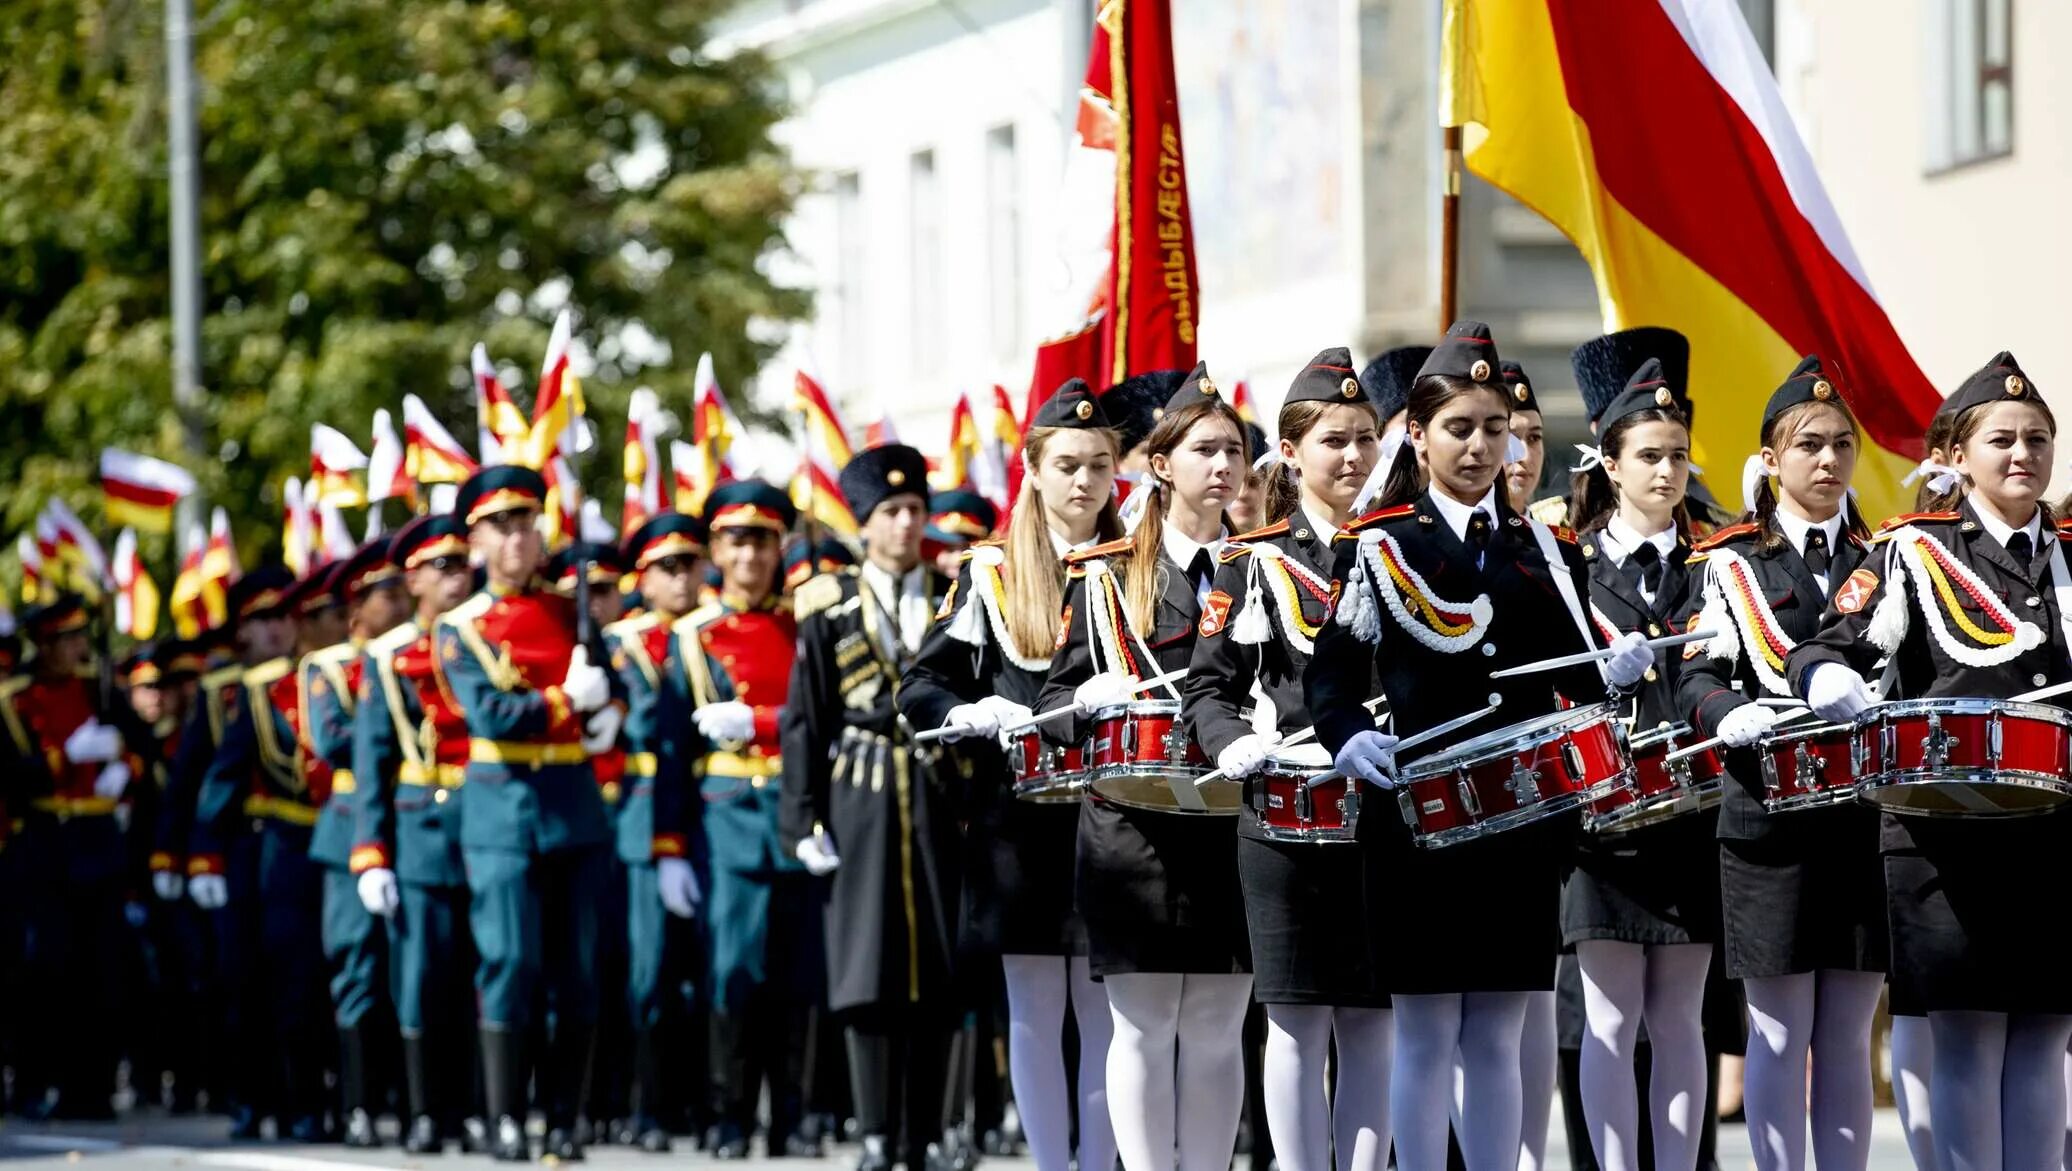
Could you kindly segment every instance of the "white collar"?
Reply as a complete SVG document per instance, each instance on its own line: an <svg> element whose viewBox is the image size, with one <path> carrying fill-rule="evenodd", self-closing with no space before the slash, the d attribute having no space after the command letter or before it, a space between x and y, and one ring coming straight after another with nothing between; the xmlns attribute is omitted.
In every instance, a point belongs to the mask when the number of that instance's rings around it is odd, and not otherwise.
<svg viewBox="0 0 2072 1171"><path fill-rule="evenodd" d="M2041 509L2033 511L2026 524L2018 530L2005 524L1991 509L1974 505L1973 510L1980 524L1991 537L2005 547L2013 534L2017 531L2024 532L2029 537L2032 550L2037 548L2037 539L2040 531Z"/></svg>
<svg viewBox="0 0 2072 1171"><path fill-rule="evenodd" d="M903 575L895 576L893 572L866 558L862 566L862 572L876 590L889 601L921 590L924 566L918 563L914 568Z"/></svg>
<svg viewBox="0 0 2072 1171"><path fill-rule="evenodd" d="M1599 541L1600 546L1615 565L1622 565L1630 552L1644 543L1654 545L1665 561L1677 545L1677 532L1674 524L1657 533L1643 536L1615 512L1607 523Z"/></svg>
<svg viewBox="0 0 2072 1171"><path fill-rule="evenodd" d="M1496 491L1493 485L1481 501L1474 505L1462 504L1435 487L1428 493L1434 505L1457 538L1465 541L1469 522L1474 512L1479 510L1487 512L1493 533L1499 515L1496 503Z"/></svg>
<svg viewBox="0 0 2072 1171"><path fill-rule="evenodd" d="M1213 561L1220 553L1228 533L1222 533L1212 542L1205 544L1193 540L1182 533L1168 521L1163 526L1163 549L1175 564L1185 569L1191 566L1196 554L1204 550L1208 551Z"/></svg>
<svg viewBox="0 0 2072 1171"><path fill-rule="evenodd" d="M1306 506L1300 506L1298 510L1300 517L1307 522L1316 539L1328 548L1339 531L1337 527L1319 518L1316 514L1309 511Z"/></svg>
<svg viewBox="0 0 2072 1171"><path fill-rule="evenodd" d="M1774 513L1778 527L1795 549L1803 556L1805 551L1808 534L1816 528L1826 536L1830 555L1838 550L1843 513L1839 508L1835 515L1822 522L1815 522L1799 516L1787 503L1780 501Z"/></svg>

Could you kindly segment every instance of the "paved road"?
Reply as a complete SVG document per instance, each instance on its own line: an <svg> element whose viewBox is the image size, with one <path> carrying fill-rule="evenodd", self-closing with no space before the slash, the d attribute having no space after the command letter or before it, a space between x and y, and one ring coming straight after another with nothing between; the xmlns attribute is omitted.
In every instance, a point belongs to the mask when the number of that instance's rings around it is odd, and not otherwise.
<svg viewBox="0 0 2072 1171"><path fill-rule="evenodd" d="M470 1168L486 1171L488 1161L451 1154L439 1157L408 1156L393 1147L369 1152L347 1151L340 1147L222 1142L223 1121L210 1118L176 1118L147 1113L114 1124L31 1126L10 1120L0 1126L0 1166L7 1171L75 1171L84 1163L93 1171L141 1171L173 1168L233 1171L359 1171L363 1168ZM853 1148L840 1148L825 1160L810 1162L791 1160L723 1164L687 1150L664 1156L652 1156L622 1147L596 1147L590 1151L589 1165L596 1168L724 1167L729 1171L851 1171L855 1155ZM1911 1167L1895 1113L1884 1109L1876 1115L1871 1171L1902 1171ZM1722 1171L1745 1171L1752 1166L1745 1129L1735 1126L1724 1129L1720 1141ZM1557 1108L1548 1163L1551 1170L1569 1167ZM1027 1158L994 1158L981 1165L988 1171L1034 1171Z"/></svg>

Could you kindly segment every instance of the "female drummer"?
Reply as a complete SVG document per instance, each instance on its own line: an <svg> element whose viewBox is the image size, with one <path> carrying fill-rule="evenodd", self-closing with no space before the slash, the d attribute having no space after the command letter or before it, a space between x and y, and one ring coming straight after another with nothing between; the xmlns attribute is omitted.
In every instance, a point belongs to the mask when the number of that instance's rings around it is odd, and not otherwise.
<svg viewBox="0 0 2072 1171"><path fill-rule="evenodd" d="M1085 383L1073 378L1040 408L1023 442L1024 480L1004 540L980 544L967 554L958 579L900 687L901 710L917 728L948 728L983 791L973 794L964 895L966 945L1001 956L1008 998L1010 1074L1024 1132L1038 1171L1065 1171L1072 1162L1072 1113L1063 1048L1063 1029L1068 1001L1078 1024L1078 1163L1084 1167L1111 1167L1116 1154L1106 1099L1104 1063L1112 1030L1106 996L1089 972L1085 931L1072 904L1077 802L1035 803L1016 799L1006 763L991 739L1000 729L1025 724L1047 676L1061 609L1066 553L1123 534L1112 500L1119 439L1099 401Z"/></svg>
<svg viewBox="0 0 2072 1171"><path fill-rule="evenodd" d="M1351 506L1378 458L1378 423L1344 347L1322 351L1296 375L1278 416L1279 458L1267 463L1269 526L1236 538L1223 556L1204 609L1184 690L1186 718L1196 740L1227 776L1249 778L1274 754L1280 740L1311 725L1301 683L1317 631L1329 614L1332 537L1352 519ZM1366 849L1363 843L1323 844L1274 839L1260 820L1266 796L1254 785L1239 814L1237 856L1254 968L1254 997L1265 1006L1268 1027L1263 1066L1264 1100L1276 1158L1287 1171L1332 1171L1334 1148L1341 1171L1379 1171L1388 1153L1387 1097L1391 1020L1371 952L1376 937L1362 908ZM1338 1057L1334 1092L1327 1060L1335 1038Z"/></svg>
<svg viewBox="0 0 2072 1171"><path fill-rule="evenodd" d="M1094 975L1106 984L1115 1032L1108 1050L1107 1085L1117 1147L1127 1171L1172 1171L1177 1147L1179 1171L1224 1171L1232 1154L1243 1097L1242 1030L1251 988L1242 901L1234 866L1235 818L1152 811L1118 804L1089 789L1078 811L1076 891ZM1065 608L1039 712L1070 706L1089 712L1140 698L1133 683L1187 667L1224 533L1222 513L1249 465L1240 419L1199 365L1173 395L1147 440L1147 475L1154 482L1132 537L1070 554ZM1090 723L1083 717L1049 720L1044 733L1062 746L1083 743ZM1176 699L1178 690L1161 687L1143 698Z"/></svg>
<svg viewBox="0 0 2072 1171"><path fill-rule="evenodd" d="M1876 812L1855 804L1767 814L1759 758L1749 749L1769 730L1777 711L1755 701L1791 697L1781 666L1790 648L1816 635L1826 603L1864 560L1868 532L1846 501L1858 454L1858 432L1838 379L1809 355L1770 397L1762 415L1748 518L1711 536L1689 562L1698 587L1690 607L1717 637L1689 648L1678 687L1697 735L1724 739L1729 777L1717 823L1719 879L1727 912L1723 940L1727 975L1744 982L1751 1028L1744 1075L1744 1104L1758 1168L1803 1169L1810 1098L1814 1161L1821 1168L1863 1168L1868 1162L1872 1104L1870 1034L1886 961L1883 882L1876 855Z"/></svg>
<svg viewBox="0 0 2072 1171"><path fill-rule="evenodd" d="M1644 1021L1652 1050L1649 1097L1653 1166L1669 1171L1694 1169L1710 1095L1701 1016L1713 944L1719 933L1719 882L1711 825L1702 817L1687 815L1628 831L1582 834L1562 893L1563 938L1579 961L1585 1034L1580 1060L1581 1096L1598 1164L1610 1171L1639 1167L1639 1106L1634 1073L1635 1045ZM1608 638L1631 631L1658 638L1682 618L1691 522L1685 499L1690 477L1690 431L1659 361L1647 359L1600 417L1600 460L1576 474L1574 515L1591 578L1591 605ZM1681 651L1660 651L1630 705L1636 738L1681 723L1675 680Z"/></svg>
<svg viewBox="0 0 2072 1171"><path fill-rule="evenodd" d="M1835 591L1819 634L1791 650L1787 682L1825 720L1851 720L1873 701L1862 674L1890 656L1882 694L1887 699L2010 696L2072 679L2063 595L2070 589L2059 531L2040 499L2053 470L2055 418L2010 354L2003 352L1967 380L1955 396L1947 455L1961 478L1936 511L1886 522L1867 560ZM1930 1092L1938 1160L1943 1168L2054 1167L2063 1157L2065 1114L2063 1058L2072 1033L2072 990L2062 942L2039 916L2037 899L2072 883L2072 806L2017 819L1880 815L1890 945L1892 1000L1900 1011L1927 1013L1933 1048Z"/></svg>
<svg viewBox="0 0 2072 1171"><path fill-rule="evenodd" d="M1587 706L1607 699L1606 678L1622 690L1638 683L1654 658L1638 636L1623 636L1603 671L1594 663L1489 681L1488 672L1585 650L1602 642L1585 611L1586 566L1573 537L1520 517L1497 489L1509 447L1511 402L1486 325L1460 321L1422 366L1409 398L1407 432L1416 452L1392 463L1378 510L1352 523L1337 537L1336 577L1345 583L1336 616L1321 633L1304 683L1319 733L1342 773L1391 789L1396 739L1472 712L1496 695L1500 709L1428 749L1433 750L1556 711L1556 693ZM1397 1162L1406 1171L1444 1168L1456 1053L1464 1076L1458 1133L1469 1171L1515 1171L1521 1150L1520 1040L1529 992L1551 990L1559 941L1559 866L1570 821L1559 817L1439 849L1412 848L1392 824L1383 857L1369 867L1369 906L1382 909L1378 955L1395 1016L1397 1050L1389 1088ZM1395 735L1380 733L1362 704L1372 694L1367 672L1346 666L1372 662L1391 710ZM1393 802L1364 803L1363 814L1394 820Z"/></svg>

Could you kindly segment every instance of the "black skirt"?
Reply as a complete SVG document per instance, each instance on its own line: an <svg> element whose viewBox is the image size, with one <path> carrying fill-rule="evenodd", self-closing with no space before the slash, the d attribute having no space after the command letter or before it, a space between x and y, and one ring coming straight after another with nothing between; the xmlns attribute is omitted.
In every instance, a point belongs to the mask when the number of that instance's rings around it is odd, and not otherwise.
<svg viewBox="0 0 2072 1171"><path fill-rule="evenodd" d="M1584 941L1614 941L1648 946L1715 943L1720 937L1720 874L1714 847L1715 819L1696 812L1629 832L1608 834L1579 833L1570 871L1562 886L1562 941L1566 948Z"/></svg>
<svg viewBox="0 0 2072 1171"><path fill-rule="evenodd" d="M2072 1014L2072 959L2063 941L2058 910L2072 886L2072 807L2057 812L2013 820L1899 818L1882 814L1882 847L1891 943L1891 1006L1896 1015L1922 1015L1940 1010L2039 1014Z"/></svg>
<svg viewBox="0 0 2072 1171"><path fill-rule="evenodd" d="M1368 867L1368 906L1376 909L1378 959L1383 987L1393 995L1553 990L1560 941L1560 891L1564 848L1577 823L1573 816L1559 816L1455 846L1426 850L1413 845L1391 803L1375 802L1366 807L1387 818L1386 832L1377 833L1376 851Z"/></svg>
<svg viewBox="0 0 2072 1171"><path fill-rule="evenodd" d="M1149 972L1239 975L1250 970L1246 924L1235 859L1236 818L1151 812L1118 805L1088 790L1079 807L1077 831L1076 901L1087 935L1091 973L1096 976Z"/></svg>
<svg viewBox="0 0 2072 1171"><path fill-rule="evenodd" d="M1844 805L1768 816L1766 833L1759 839L1721 839L1718 853L1724 921L1724 951L1728 976L1738 979L1804 974L1822 969L1885 972L1889 956L1883 872L1877 854L1877 811L1863 806Z"/></svg>
<svg viewBox="0 0 2072 1171"><path fill-rule="evenodd" d="M1086 933L1074 907L1075 856L1079 811L1076 803L1038 804L1007 798L997 806L979 811L968 828L963 906L964 936L962 950L968 955L1086 955Z"/></svg>
<svg viewBox="0 0 2072 1171"><path fill-rule="evenodd" d="M1309 844L1268 841L1240 835L1236 847L1254 974L1254 998L1261 1004L1305 1004L1347 1007L1386 1007L1390 1000L1379 980L1374 953L1379 927L1368 908L1365 870L1371 850L1367 843Z"/></svg>

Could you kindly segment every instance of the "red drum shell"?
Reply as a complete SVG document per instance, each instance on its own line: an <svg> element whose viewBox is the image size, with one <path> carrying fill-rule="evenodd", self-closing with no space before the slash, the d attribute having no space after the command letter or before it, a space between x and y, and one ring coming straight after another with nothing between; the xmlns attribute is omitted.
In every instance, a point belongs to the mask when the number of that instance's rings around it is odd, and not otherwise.
<svg viewBox="0 0 2072 1171"><path fill-rule="evenodd" d="M1091 787L1103 797L1125 806L1161 812L1231 816L1237 813L1243 797L1243 783L1226 777L1197 787L1194 780L1211 771L1211 765L1182 722L1177 700L1141 700L1095 712L1088 753L1092 763Z"/></svg>
<svg viewBox="0 0 2072 1171"><path fill-rule="evenodd" d="M1418 846L1439 849L1552 817L1633 784L1623 731L1608 703L1556 713L1509 726L1406 766L1398 793L1399 806Z"/></svg>
<svg viewBox="0 0 2072 1171"><path fill-rule="evenodd" d="M2072 798L2072 713L2048 705L1966 697L1906 700L1876 705L1856 717L1854 737L1862 797L1896 814L1938 817L2013 817L2045 813Z"/></svg>
<svg viewBox="0 0 2072 1171"><path fill-rule="evenodd" d="M1855 729L1853 724L1822 724L1790 727L1763 737L1757 749L1765 788L1765 811L1775 813L1826 807L1855 800L1858 789L1858 775L1855 760Z"/></svg>
<svg viewBox="0 0 2072 1171"><path fill-rule="evenodd" d="M1650 732L1631 741L1630 756L1634 771L1633 787L1616 789L1590 802L1585 815L1585 828L1598 833L1627 832L1682 815L1716 807L1721 797L1726 766L1716 750L1708 749L1670 763L1664 758L1695 739L1689 726L1680 724Z"/></svg>
<svg viewBox="0 0 2072 1171"><path fill-rule="evenodd" d="M1085 744L1062 747L1046 743L1038 729L1031 728L1015 734L1010 739L1008 756L1013 777L1013 792L1017 798L1034 803L1060 803L1077 801L1088 776Z"/></svg>
<svg viewBox="0 0 2072 1171"><path fill-rule="evenodd" d="M1359 790L1357 784L1342 776L1335 776L1312 787L1309 779L1329 772L1329 768L1301 768L1271 761L1247 783L1248 801L1255 814L1259 833L1270 840L1304 843L1340 843L1353 841L1358 818Z"/></svg>

